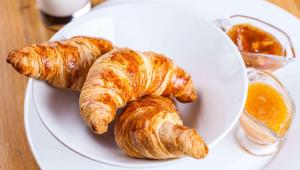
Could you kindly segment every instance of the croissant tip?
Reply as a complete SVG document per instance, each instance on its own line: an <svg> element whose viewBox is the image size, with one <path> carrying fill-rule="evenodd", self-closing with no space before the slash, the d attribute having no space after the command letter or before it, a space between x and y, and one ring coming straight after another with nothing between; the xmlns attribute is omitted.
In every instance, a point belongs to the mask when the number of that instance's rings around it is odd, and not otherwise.
<svg viewBox="0 0 300 170"><path fill-rule="evenodd" d="M187 96L182 96L175 98L182 103L188 103L196 101L198 97L196 96L198 95L191 95Z"/></svg>
<svg viewBox="0 0 300 170"><path fill-rule="evenodd" d="M96 134L102 134L106 132L108 128L107 126L99 126L99 124L97 123L91 123L90 127L92 131Z"/></svg>
<svg viewBox="0 0 300 170"><path fill-rule="evenodd" d="M8 64L12 65L13 68L22 74L23 73L22 71L22 67L20 63L20 59L17 55L17 52L15 51L13 51L9 53L7 58L6 61Z"/></svg>
<svg viewBox="0 0 300 170"><path fill-rule="evenodd" d="M203 146L203 151L200 157L196 158L198 159L202 159L205 158L208 154L209 150L207 145L204 143Z"/></svg>
<svg viewBox="0 0 300 170"><path fill-rule="evenodd" d="M7 58L6 61L8 64L12 65L13 68L20 73L25 75L27 75L25 76L30 75L31 72L27 72L29 73L25 72L28 71L28 65L25 64L25 62L23 62L20 56L17 51L13 51L9 53Z"/></svg>
<svg viewBox="0 0 300 170"><path fill-rule="evenodd" d="M198 140L196 140L195 146L194 146L196 150L195 149L196 153L192 154L191 156L197 159L201 159L205 158L208 155L209 149L207 145L204 141L200 136L198 136Z"/></svg>
<svg viewBox="0 0 300 170"><path fill-rule="evenodd" d="M189 88L185 88L190 90L184 92L183 94L182 92L182 95L176 97L177 100L183 103L193 102L197 100L198 98L198 94L196 89L193 84L190 85L193 87Z"/></svg>
<svg viewBox="0 0 300 170"><path fill-rule="evenodd" d="M11 51L13 52L9 52L8 56L6 60L7 63L12 64L12 61L14 57L15 53L15 51Z"/></svg>
<svg viewBox="0 0 300 170"><path fill-rule="evenodd" d="M9 56L6 60L7 63L10 63L11 61L10 57Z"/></svg>

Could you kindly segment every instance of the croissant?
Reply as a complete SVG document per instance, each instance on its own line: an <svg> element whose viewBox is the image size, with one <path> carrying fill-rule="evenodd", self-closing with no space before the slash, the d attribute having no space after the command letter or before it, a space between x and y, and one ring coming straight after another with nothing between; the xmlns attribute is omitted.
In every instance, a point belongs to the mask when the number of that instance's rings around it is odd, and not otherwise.
<svg viewBox="0 0 300 170"><path fill-rule="evenodd" d="M24 75L38 79L47 81L50 84L56 87L62 88L66 88L79 91L82 87L86 78L89 69L95 60L103 54L111 51L113 47L111 42L105 39L95 38L83 36L78 36L62 41L52 41L39 44L33 44L17 50L10 52L8 56L7 61L9 63L19 72Z"/></svg>
<svg viewBox="0 0 300 170"><path fill-rule="evenodd" d="M125 106L127 102L138 99L145 95L164 96L172 96L181 102L190 102L196 100L197 94L191 78L184 70L174 65L172 60L160 54L152 52L146 52L142 53L126 48L117 48L97 59L89 71L88 75L81 92L79 104L81 116L95 133L101 134L107 131L108 125L114 118L118 108Z"/></svg>
<svg viewBox="0 0 300 170"><path fill-rule="evenodd" d="M116 122L115 128L114 130L116 142L120 149L124 151L128 155L137 158L160 159L176 158L177 157L188 156L199 159L205 157L208 153L208 148L203 139L197 134L196 130L183 126L182 120L181 120L171 99L159 96L149 96L129 104Z"/></svg>

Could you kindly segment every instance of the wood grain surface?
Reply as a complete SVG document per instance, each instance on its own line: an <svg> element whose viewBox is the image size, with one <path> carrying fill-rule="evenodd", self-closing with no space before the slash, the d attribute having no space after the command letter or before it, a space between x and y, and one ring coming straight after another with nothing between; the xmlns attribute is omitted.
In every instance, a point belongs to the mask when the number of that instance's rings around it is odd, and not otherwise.
<svg viewBox="0 0 300 170"><path fill-rule="evenodd" d="M30 150L25 134L23 116L23 110L24 96L27 82L27 78L19 74L10 66L6 62L6 58L9 51L20 48L27 44L41 42L48 40L54 33L43 26L39 17L39 14L36 8L35 0L0 0L0 31L1 35L0 44L0 90L1 88L0 97L0 169L16 170L20 169L31 170L39 169ZM276 4L297 16L300 17L300 0L268 0L271 2ZM94 0L92 4L96 4L104 0Z"/></svg>

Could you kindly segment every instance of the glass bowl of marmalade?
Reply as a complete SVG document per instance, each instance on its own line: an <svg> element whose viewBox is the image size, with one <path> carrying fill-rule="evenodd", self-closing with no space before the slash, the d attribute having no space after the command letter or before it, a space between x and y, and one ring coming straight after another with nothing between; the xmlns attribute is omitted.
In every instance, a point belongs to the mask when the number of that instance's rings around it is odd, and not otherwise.
<svg viewBox="0 0 300 170"><path fill-rule="evenodd" d="M248 69L248 80L249 78L248 94L243 114L240 119L240 125L241 127L238 131L237 138L241 146L247 151L255 155L268 155L276 152L282 142L286 137L289 128L293 119L295 111L295 104L289 93L281 83L271 73L253 69Z"/></svg>
<svg viewBox="0 0 300 170"><path fill-rule="evenodd" d="M222 29L231 39L239 49L243 57L246 67L252 67L264 71L273 72L289 63L289 62L294 61L295 57L296 57L292 42L289 36L285 32L269 23L252 17L240 15L234 15L226 19L218 19L215 21L216 25Z"/></svg>

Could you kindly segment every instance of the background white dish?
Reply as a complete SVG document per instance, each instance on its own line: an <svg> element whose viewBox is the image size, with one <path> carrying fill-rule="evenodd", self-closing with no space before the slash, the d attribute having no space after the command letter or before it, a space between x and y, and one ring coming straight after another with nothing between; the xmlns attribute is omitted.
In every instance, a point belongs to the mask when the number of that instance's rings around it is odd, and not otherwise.
<svg viewBox="0 0 300 170"><path fill-rule="evenodd" d="M92 12L68 25L52 38L52 40L62 39L73 35L85 33L108 37L115 37L115 43L119 46L126 46L140 50L151 50L161 52L172 58L178 64L191 74L200 94L201 103L187 104L179 104L178 107L183 114L184 123L189 126L196 128L206 141L210 147L222 139L231 129L238 119L245 101L247 85L247 81L244 67L239 53L230 40L217 29L203 20L182 11L163 6L139 4L133 4L129 5L121 5L105 8ZM111 127L109 132L103 135L93 135L80 118L78 107L78 93L56 89L49 86L45 83L33 80L33 96L36 107L43 122L52 134L60 141L71 149L91 159L112 165L132 167L140 167L160 165L167 161L155 161L132 159L124 155L117 147L114 141ZM91 24L101 23L102 18L112 18L114 31L107 34L114 34L112 35L97 34L99 30L90 29Z"/></svg>

